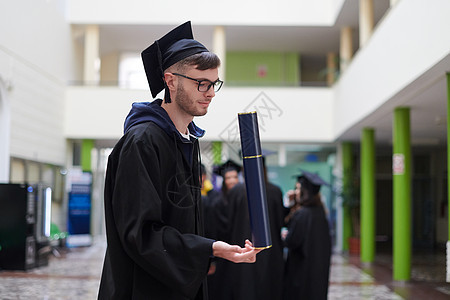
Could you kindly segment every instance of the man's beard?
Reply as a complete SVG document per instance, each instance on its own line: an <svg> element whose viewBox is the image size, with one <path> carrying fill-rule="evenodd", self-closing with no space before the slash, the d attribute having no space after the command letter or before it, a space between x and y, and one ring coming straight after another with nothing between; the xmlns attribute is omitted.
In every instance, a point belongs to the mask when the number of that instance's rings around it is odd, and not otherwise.
<svg viewBox="0 0 450 300"><path fill-rule="evenodd" d="M184 85L180 83L177 88L177 91L175 99L176 104L184 111L189 114L193 116L201 116L205 115L207 111L203 112L196 109L196 101L191 99L186 92L184 88Z"/></svg>

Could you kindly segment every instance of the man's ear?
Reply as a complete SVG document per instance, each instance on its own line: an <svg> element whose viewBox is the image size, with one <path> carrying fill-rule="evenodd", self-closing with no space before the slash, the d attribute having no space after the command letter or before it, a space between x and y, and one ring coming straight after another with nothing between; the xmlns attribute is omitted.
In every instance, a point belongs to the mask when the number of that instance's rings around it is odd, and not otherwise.
<svg viewBox="0 0 450 300"><path fill-rule="evenodd" d="M169 90L176 90L176 85L177 77L171 73L167 73L169 72L165 73L164 74L164 79Z"/></svg>

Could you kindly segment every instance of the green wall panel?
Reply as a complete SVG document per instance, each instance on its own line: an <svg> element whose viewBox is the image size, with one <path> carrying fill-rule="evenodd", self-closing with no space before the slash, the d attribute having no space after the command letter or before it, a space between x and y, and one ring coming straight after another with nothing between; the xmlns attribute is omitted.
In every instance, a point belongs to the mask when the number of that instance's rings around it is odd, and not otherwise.
<svg viewBox="0 0 450 300"><path fill-rule="evenodd" d="M268 86L295 86L299 85L299 55L295 53L261 52L228 52L226 59L227 64L226 69L226 80L227 84L237 86L241 85Z"/></svg>

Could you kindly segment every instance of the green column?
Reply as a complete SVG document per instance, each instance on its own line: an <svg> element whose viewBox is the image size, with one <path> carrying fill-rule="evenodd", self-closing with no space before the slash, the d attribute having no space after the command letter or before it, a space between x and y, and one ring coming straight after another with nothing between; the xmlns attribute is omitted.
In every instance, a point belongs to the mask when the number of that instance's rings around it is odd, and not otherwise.
<svg viewBox="0 0 450 300"><path fill-rule="evenodd" d="M213 142L212 143L213 164L215 165L217 165L221 164L222 160L222 142L220 141L215 141Z"/></svg>
<svg viewBox="0 0 450 300"><path fill-rule="evenodd" d="M405 107L400 107L395 109L394 113L393 132L393 279L401 281L409 280L411 275L411 208L411 157L410 134L410 109Z"/></svg>
<svg viewBox="0 0 450 300"><path fill-rule="evenodd" d="M361 204L360 208L361 220L361 254L360 258L362 262L370 263L374 261L375 251L375 215L376 211L375 202L375 131L370 128L365 128L362 130L361 153L361 190L360 194Z"/></svg>
<svg viewBox="0 0 450 300"><path fill-rule="evenodd" d="M92 170L91 165L91 152L94 147L94 140L88 139L84 139L83 141L82 139L81 152L81 162L82 170L85 171L90 171Z"/></svg>
<svg viewBox="0 0 450 300"><path fill-rule="evenodd" d="M343 240L342 242L344 252L345 251L349 250L349 243L348 239L352 236L352 228L350 206L352 201L349 199L351 196L351 186L353 183L353 178L352 169L353 171L352 162L352 144L349 142L342 142L342 154L343 176L343 180L342 180L344 200L343 213L343 232L342 236Z"/></svg>
<svg viewBox="0 0 450 300"><path fill-rule="evenodd" d="M450 172L450 123L448 120L447 123L447 163L448 167L447 172ZM448 96L447 103L447 116L450 116L450 73L447 73L447 98ZM450 216L450 187L448 190L448 216ZM450 217L448 219L448 241L450 241ZM450 177L448 174L448 186L449 188L450 186Z"/></svg>

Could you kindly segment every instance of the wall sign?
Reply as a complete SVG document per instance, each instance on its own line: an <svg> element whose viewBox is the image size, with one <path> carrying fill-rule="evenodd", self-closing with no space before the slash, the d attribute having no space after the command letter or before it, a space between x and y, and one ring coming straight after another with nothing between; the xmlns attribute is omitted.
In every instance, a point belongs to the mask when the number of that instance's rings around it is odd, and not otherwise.
<svg viewBox="0 0 450 300"><path fill-rule="evenodd" d="M403 175L405 171L405 159L404 154L393 154L393 174L396 175Z"/></svg>

